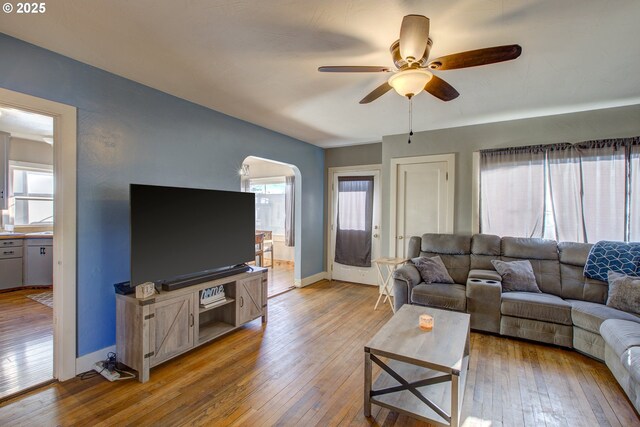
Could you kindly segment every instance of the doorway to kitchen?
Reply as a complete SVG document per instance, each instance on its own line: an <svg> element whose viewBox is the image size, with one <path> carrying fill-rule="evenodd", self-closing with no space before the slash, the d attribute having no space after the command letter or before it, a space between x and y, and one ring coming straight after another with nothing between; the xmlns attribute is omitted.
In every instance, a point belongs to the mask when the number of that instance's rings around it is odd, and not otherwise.
<svg viewBox="0 0 640 427"><path fill-rule="evenodd" d="M0 399L31 388L54 379L53 233L54 221L54 117L0 105L0 325Z"/></svg>
<svg viewBox="0 0 640 427"><path fill-rule="evenodd" d="M240 171L242 191L255 193L256 247L256 265L268 268L269 274L268 297L274 296L291 289L295 286L294 274L295 262L295 194L296 181L294 169L289 165L256 157L250 156L244 160Z"/></svg>

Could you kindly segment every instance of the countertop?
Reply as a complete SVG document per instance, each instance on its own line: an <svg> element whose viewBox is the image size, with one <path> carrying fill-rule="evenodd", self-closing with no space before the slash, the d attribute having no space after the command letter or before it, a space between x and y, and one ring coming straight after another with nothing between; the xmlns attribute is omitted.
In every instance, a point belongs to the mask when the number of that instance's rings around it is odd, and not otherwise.
<svg viewBox="0 0 640 427"><path fill-rule="evenodd" d="M24 233L18 233L0 232L0 240L4 240L27 239L40 239L53 238L53 233L49 232Z"/></svg>

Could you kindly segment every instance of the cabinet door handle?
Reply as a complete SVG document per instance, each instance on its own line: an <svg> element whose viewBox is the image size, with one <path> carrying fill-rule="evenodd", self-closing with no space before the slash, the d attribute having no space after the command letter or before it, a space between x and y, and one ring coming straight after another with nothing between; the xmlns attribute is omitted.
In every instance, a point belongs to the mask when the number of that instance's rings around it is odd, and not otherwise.
<svg viewBox="0 0 640 427"><path fill-rule="evenodd" d="M243 307L244 303L243 297L241 295L240 300L240 307Z"/></svg>
<svg viewBox="0 0 640 427"><path fill-rule="evenodd" d="M194 325L194 315L192 314L190 314L190 327L193 327Z"/></svg>

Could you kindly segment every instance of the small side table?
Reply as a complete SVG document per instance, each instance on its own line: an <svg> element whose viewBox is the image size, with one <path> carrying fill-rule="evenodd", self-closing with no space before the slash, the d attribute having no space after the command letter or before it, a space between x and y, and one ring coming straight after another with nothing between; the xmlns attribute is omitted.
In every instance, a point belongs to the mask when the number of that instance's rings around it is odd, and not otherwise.
<svg viewBox="0 0 640 427"><path fill-rule="evenodd" d="M376 265L378 274L378 277L382 290L375 305L374 310L376 310L384 294L383 304L388 301L393 312L395 313L394 307L391 299L392 297L390 288L390 280L394 271L400 266L407 262L409 259L384 257L383 258L379 258L373 261ZM386 266L386 277L383 272Z"/></svg>

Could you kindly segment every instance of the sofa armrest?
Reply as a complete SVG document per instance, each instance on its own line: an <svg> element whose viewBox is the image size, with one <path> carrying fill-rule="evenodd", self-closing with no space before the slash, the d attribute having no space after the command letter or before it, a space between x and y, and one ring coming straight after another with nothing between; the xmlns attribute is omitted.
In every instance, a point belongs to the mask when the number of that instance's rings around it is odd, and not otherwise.
<svg viewBox="0 0 640 427"><path fill-rule="evenodd" d="M502 279L500 275L497 271L493 270L471 269L468 275L468 279L474 279L489 280L501 282Z"/></svg>
<svg viewBox="0 0 640 427"><path fill-rule="evenodd" d="M500 333L501 305L501 300L502 288L500 280L490 280L474 278L469 278L466 285L467 309L471 316L470 325L472 329L496 333Z"/></svg>
<svg viewBox="0 0 640 427"><path fill-rule="evenodd" d="M401 306L410 302L410 296L412 288L420 283L422 279L416 267L412 264L406 264L393 272L393 283L394 305L395 311L399 310Z"/></svg>

